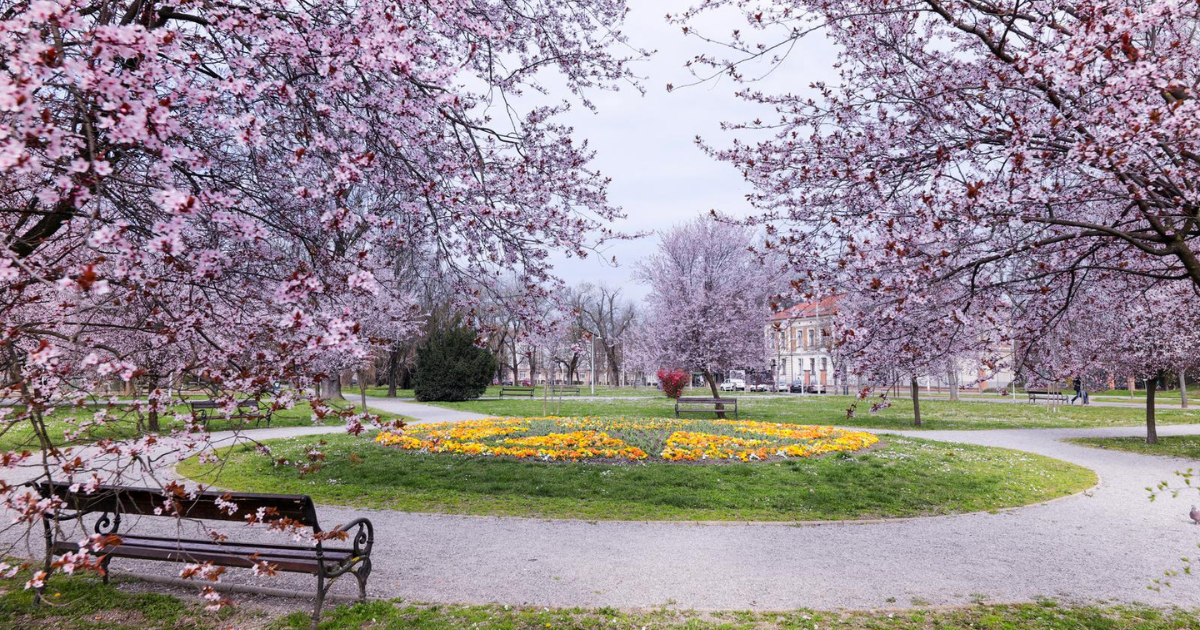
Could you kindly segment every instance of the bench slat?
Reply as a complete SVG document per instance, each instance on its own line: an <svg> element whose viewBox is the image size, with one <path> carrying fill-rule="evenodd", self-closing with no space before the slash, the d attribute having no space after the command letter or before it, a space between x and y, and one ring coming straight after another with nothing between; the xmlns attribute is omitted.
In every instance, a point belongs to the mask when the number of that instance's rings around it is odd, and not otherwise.
<svg viewBox="0 0 1200 630"><path fill-rule="evenodd" d="M682 413L711 413L722 414L726 412L732 412L736 418L738 414L738 399L734 398L727 399L721 398L691 397L681 397L676 399L675 412L676 418Z"/></svg>
<svg viewBox="0 0 1200 630"><path fill-rule="evenodd" d="M121 540L120 546L128 546L182 550L205 550L232 554L249 555L256 553L263 557L296 558L315 558L315 547L296 545L262 544L255 542L233 542L228 540L220 542L202 539L177 539L159 537L125 534L117 534ZM322 548L323 556L328 560L347 559L352 556L352 551L348 549L325 547L323 543Z"/></svg>
<svg viewBox="0 0 1200 630"><path fill-rule="evenodd" d="M101 552L111 557L117 557L148 560L160 560L196 563L210 562L217 565L244 568L252 568L259 562L265 561L276 566L277 570L295 573L317 574L319 569L315 555L310 558L299 558L277 557L267 554L260 553L257 560L252 560L249 554L223 552L217 549L208 548L204 549L171 548L151 546L123 545L107 547ZM77 544L59 541L54 546L57 551L77 551ZM337 562L331 559L325 564L334 564Z"/></svg>

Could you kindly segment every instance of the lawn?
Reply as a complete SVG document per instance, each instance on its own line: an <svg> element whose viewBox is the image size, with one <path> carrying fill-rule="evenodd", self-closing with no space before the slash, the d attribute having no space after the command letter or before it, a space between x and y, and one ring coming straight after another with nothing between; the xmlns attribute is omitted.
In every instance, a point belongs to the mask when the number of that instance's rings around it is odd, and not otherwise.
<svg viewBox="0 0 1200 630"><path fill-rule="evenodd" d="M325 611L320 630L453 630L475 628L482 630L624 630L635 629L674 630L814 630L834 628L845 630L920 630L974 628L1000 630L1034 628L1042 630L1200 630L1197 614L1191 611L1134 606L1110 607L1065 606L1049 600L1019 605L979 605L956 609L921 609L887 612L822 612L806 610L783 612L706 612L663 609L630 613L613 609L555 609L521 606L487 605L429 605L394 600L341 606ZM0 618L10 630L210 630L235 627L244 630L310 630L310 614L302 610L280 617L249 606L228 608L216 613L206 612L194 599L141 591L162 588L121 579L113 586L105 586L92 577L55 577L48 583L53 605L33 606L31 593L20 588L25 576L0 581ZM233 593L235 602L245 598Z"/></svg>
<svg viewBox="0 0 1200 630"><path fill-rule="evenodd" d="M1043 404L967 401L921 400L923 429L1081 428L1088 427L1139 426L1144 422L1144 409L1126 407L1066 406L1055 409ZM908 399L894 399L891 406L876 413L869 413L870 401L860 402L854 417L847 417L847 410L854 401L854 397L834 396L746 396L739 394L740 418L760 421L889 429L912 429L912 406ZM659 395L643 398L589 399L563 398L559 415L674 417L674 408L672 399ZM480 400L455 403L432 403L440 406L500 416L530 416L543 414L543 401L526 399ZM1157 413L1159 425L1200 423L1200 410L1159 409Z"/></svg>
<svg viewBox="0 0 1200 630"><path fill-rule="evenodd" d="M1188 459L1200 460L1200 436L1160 436L1158 444L1147 444L1143 437L1083 438L1068 439L1069 442L1101 448L1119 450L1142 454L1177 457Z"/></svg>
<svg viewBox="0 0 1200 630"><path fill-rule="evenodd" d="M116 439L130 438L138 434L136 414L129 414L117 421L107 423L100 427L92 428L71 440L65 439L64 432L77 430L77 421L88 418L98 410L93 407L58 410L46 420L48 433L57 440L55 445L61 447L76 444L88 443L107 438ZM6 430L0 437L0 452L21 449L38 450L35 431L29 422L8 424L0 419L0 430ZM278 411L273 414L271 427L309 426L313 424L311 407L305 402L299 402L291 409ZM221 419L215 419L210 422L211 431L229 430L235 427L232 422ZM180 423L175 422L170 414L164 414L161 418L163 431L181 427ZM238 428L247 429L254 428L253 420L242 425L239 420ZM187 414L187 406L181 405L172 409ZM396 417L392 414L376 412L388 417Z"/></svg>
<svg viewBox="0 0 1200 630"><path fill-rule="evenodd" d="M316 473L303 477L295 467L275 467L270 460L239 446L215 479L208 466L189 459L179 470L188 477L233 490L309 494L319 503L425 512L600 520L730 520L799 521L921 516L988 510L1023 505L1075 493L1097 482L1092 471L1057 460L1011 450L884 436L882 445L860 453L751 463L690 464L680 463L632 464L560 463L411 452L378 445L368 438L338 435L323 438L327 464ZM295 461L318 437L270 441L275 456Z"/></svg>
<svg viewBox="0 0 1200 630"><path fill-rule="evenodd" d="M1090 392L1091 397L1113 398L1113 400L1128 399L1132 398L1138 401L1144 401L1148 392L1144 389L1135 389L1131 397L1129 389L1113 389ZM1156 391L1156 399L1175 404L1179 404L1181 397L1181 390L1176 387L1171 389ZM1200 387L1188 386L1188 401L1193 404L1200 402Z"/></svg>

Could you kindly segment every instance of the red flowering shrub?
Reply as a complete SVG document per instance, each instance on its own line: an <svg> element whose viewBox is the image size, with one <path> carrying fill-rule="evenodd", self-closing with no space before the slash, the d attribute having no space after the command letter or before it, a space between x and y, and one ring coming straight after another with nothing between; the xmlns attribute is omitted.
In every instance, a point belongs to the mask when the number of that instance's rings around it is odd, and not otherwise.
<svg viewBox="0 0 1200 630"><path fill-rule="evenodd" d="M665 394L669 397L675 399L680 397L689 380L688 373L678 369L670 370L664 369L660 369L656 375Z"/></svg>

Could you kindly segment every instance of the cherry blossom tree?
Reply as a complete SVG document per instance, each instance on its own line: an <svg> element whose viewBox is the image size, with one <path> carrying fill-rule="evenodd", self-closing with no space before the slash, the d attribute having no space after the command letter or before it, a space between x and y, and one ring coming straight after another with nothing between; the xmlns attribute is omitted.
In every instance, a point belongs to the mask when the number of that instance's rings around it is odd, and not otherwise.
<svg viewBox="0 0 1200 630"><path fill-rule="evenodd" d="M723 74L746 84L739 95L767 111L759 120L730 124L737 139L727 146L702 145L716 158L735 166L756 189L750 199L801 279L833 268L860 276L895 303L941 295L976 320L1010 318L1005 306L1040 299L1013 327L1031 331L1054 323L1079 295L1079 282L1093 273L1111 274L1109 304L1149 279L1199 286L1197 177L1200 173L1200 114L1194 92L1200 75L1200 48L1194 35L1200 20L1197 4L1170 0L1032 3L1001 0L954 2L939 0L713 0L672 18L719 52L702 52L690 65L700 82ZM825 36L838 48L837 81L775 92L753 85L760 68L790 68L789 54L807 36ZM703 31L698 16L715 10L743 15L724 33Z"/></svg>
<svg viewBox="0 0 1200 630"><path fill-rule="evenodd" d="M1141 287L1133 288L1123 281L1116 287L1101 281L1083 288L1071 304L1071 308L1052 330L1021 341L1020 346L1025 349L1027 369L1051 382L1077 377L1089 385L1098 386L1117 376L1146 381L1147 385L1146 408L1146 442L1152 444L1157 443L1156 418L1156 391L1158 382L1168 375L1193 361L1200 349L1200 300L1190 286L1177 283L1143 282ZM1121 290L1122 302L1120 308L1112 308L1110 294Z"/></svg>
<svg viewBox="0 0 1200 630"><path fill-rule="evenodd" d="M770 297L776 293L780 270L762 265L752 250L756 237L751 229L721 222L711 217L702 217L674 227L661 234L658 251L638 264L636 276L652 290L646 300L646 338L661 367L677 367L702 374L715 397L719 397L717 375L729 369L761 367L766 361L764 327L770 316Z"/></svg>
<svg viewBox="0 0 1200 630"><path fill-rule="evenodd" d="M36 448L3 454L6 482L65 477L88 490L136 471L149 480L173 457L147 458L149 452L215 456L204 429L188 413L173 413L169 434L103 441L96 447L63 444L126 418L128 405L94 396L98 382L145 376L209 382L231 416L238 396L267 396L278 382L310 382L367 359L378 340L409 333L419 321L412 297L393 271L397 251L428 250L458 285L467 308L501 274L520 277L523 297L542 295L552 281L548 259L554 250L581 257L613 234L606 225L620 213L605 201L606 179L589 167L590 150L554 118L570 105L520 108L510 97L544 89L538 76L553 71L584 106L587 91L615 86L629 77L624 58L609 53L625 10L621 0L583 2L442 0L420 3L373 0L354 2L88 0L0 2L0 350L4 397L19 403L0 416L0 432L32 430ZM60 507L13 483L0 483L0 500L31 528ZM95 412L52 429L64 409L91 403ZM340 413L354 434L376 419L364 411ZM155 388L146 404L164 414L177 401ZM271 405L293 405L296 391L273 397ZM39 588L51 566L51 554L31 585ZM312 401L316 417L331 411L319 399Z"/></svg>
<svg viewBox="0 0 1200 630"><path fill-rule="evenodd" d="M907 379L913 408L914 426L921 426L919 378L958 372L961 363L995 366L999 359L985 355L998 346L991 325L981 325L968 313L931 295L911 296L905 300L893 300L875 293L867 286L840 294L838 302L838 337L834 340L843 361L849 364L849 370L875 384L895 383L900 378Z"/></svg>

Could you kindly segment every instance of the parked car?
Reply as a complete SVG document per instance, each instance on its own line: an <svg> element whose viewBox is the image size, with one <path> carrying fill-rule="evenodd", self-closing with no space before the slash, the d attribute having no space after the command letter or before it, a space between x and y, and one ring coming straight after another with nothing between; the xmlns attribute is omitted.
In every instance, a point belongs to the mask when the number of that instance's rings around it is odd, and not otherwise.
<svg viewBox="0 0 1200 630"><path fill-rule="evenodd" d="M763 392L771 392L771 385L767 383L760 383L754 386L752 391Z"/></svg>
<svg viewBox="0 0 1200 630"><path fill-rule="evenodd" d="M801 379L796 379L791 382L789 390L792 393L803 393L805 386Z"/></svg>
<svg viewBox="0 0 1200 630"><path fill-rule="evenodd" d="M790 392L790 384L786 381L778 381L775 386L775 392Z"/></svg>
<svg viewBox="0 0 1200 630"><path fill-rule="evenodd" d="M719 388L722 391L746 391L746 382L742 379L727 379L726 381L722 382Z"/></svg>

